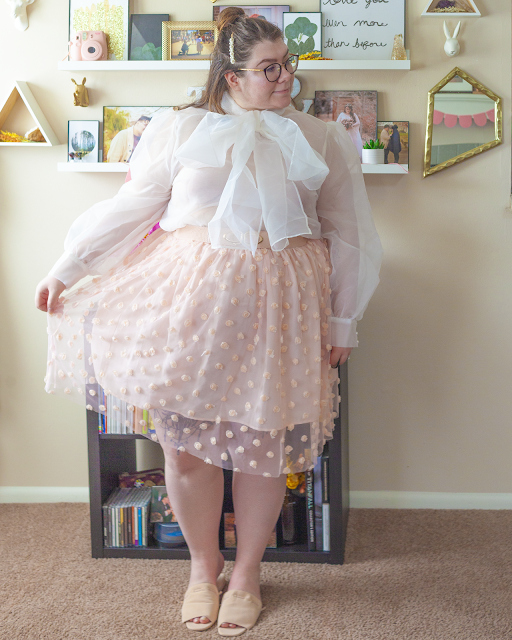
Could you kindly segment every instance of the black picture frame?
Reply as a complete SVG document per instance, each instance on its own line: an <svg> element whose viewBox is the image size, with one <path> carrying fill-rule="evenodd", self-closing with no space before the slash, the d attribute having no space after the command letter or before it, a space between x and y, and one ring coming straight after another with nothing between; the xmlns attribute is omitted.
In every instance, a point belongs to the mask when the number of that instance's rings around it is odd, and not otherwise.
<svg viewBox="0 0 512 640"><path fill-rule="evenodd" d="M162 60L162 22L169 21L169 14L131 14L130 18L129 27L128 60ZM159 56L155 57L155 52L152 57L142 57L133 54L139 47L142 48L152 43L155 51L160 50ZM150 47L143 55L152 53Z"/></svg>

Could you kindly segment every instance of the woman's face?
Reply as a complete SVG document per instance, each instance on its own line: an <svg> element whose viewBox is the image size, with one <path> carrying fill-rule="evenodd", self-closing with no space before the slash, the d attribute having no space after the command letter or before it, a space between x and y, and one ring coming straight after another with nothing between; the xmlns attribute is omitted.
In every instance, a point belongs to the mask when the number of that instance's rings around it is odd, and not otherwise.
<svg viewBox="0 0 512 640"><path fill-rule="evenodd" d="M274 42L269 41L261 42L254 46L250 60L243 66L252 69L259 69L263 71L245 71L245 77L237 76L232 72L227 72L226 77L231 95L241 107L248 110L279 109L289 105L294 76L285 69L284 65L290 54L286 45L280 39ZM271 64L276 62L283 65L279 79L275 82L268 82L263 69ZM236 45L235 47L235 60L236 58Z"/></svg>

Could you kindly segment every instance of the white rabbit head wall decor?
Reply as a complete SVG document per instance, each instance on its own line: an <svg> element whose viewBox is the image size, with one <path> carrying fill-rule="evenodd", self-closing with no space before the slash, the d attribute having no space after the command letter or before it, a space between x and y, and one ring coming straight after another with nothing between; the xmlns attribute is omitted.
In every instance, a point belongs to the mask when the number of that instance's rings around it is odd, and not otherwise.
<svg viewBox="0 0 512 640"><path fill-rule="evenodd" d="M35 0L5 0L10 5L11 9L11 17L13 18L15 26L18 30L23 31L28 28L27 5L32 4Z"/></svg>
<svg viewBox="0 0 512 640"><path fill-rule="evenodd" d="M450 34L445 20L443 24L444 32L446 37L446 41L444 45L444 51L449 57L453 57L457 55L460 51L460 45L457 39L460 29L461 22L459 20L452 37Z"/></svg>

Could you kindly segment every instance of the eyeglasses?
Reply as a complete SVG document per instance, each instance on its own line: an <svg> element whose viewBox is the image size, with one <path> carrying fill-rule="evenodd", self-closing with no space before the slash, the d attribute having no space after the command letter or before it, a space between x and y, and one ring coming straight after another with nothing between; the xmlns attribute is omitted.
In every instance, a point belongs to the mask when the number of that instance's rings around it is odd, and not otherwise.
<svg viewBox="0 0 512 640"><path fill-rule="evenodd" d="M279 64L281 63L273 63L265 68L263 69L252 69L244 68L238 70L255 71L264 71L266 79L270 82L276 82L280 77L282 71L282 67L284 67L288 73L293 74L297 70L299 58L299 54L292 54L287 60L284 65Z"/></svg>

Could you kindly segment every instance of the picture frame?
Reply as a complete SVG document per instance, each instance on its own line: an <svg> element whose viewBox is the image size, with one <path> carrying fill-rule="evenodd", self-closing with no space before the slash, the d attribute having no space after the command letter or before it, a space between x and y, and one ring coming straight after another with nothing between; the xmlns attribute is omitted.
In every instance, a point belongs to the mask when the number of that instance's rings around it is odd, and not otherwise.
<svg viewBox="0 0 512 640"><path fill-rule="evenodd" d="M263 17L283 30L283 14L290 11L290 5L241 5L238 4L234 5L215 5L213 8L213 20L216 21L220 13L229 6L235 6L243 9L248 17Z"/></svg>
<svg viewBox="0 0 512 640"><path fill-rule="evenodd" d="M365 0L361 2L332 0L327 0L321 3L323 26L323 36L322 50L325 57L337 60L390 60L394 42L394 35L403 34L404 47L407 47L406 13L406 0Z"/></svg>
<svg viewBox="0 0 512 640"><path fill-rule="evenodd" d="M218 37L218 30L214 21L167 21L162 23L162 60L209 60Z"/></svg>
<svg viewBox="0 0 512 640"><path fill-rule="evenodd" d="M345 127L357 150L362 162L362 149L365 143L377 137L377 117L378 95L377 91L359 90L330 90L326 91L315 91L314 110L314 116L327 122L341 122Z"/></svg>
<svg viewBox="0 0 512 640"><path fill-rule="evenodd" d="M169 20L169 14L133 14L130 16L129 37L129 60L162 60L162 23Z"/></svg>
<svg viewBox="0 0 512 640"><path fill-rule="evenodd" d="M129 163L132 155L143 134L145 129L153 117L164 111L173 110L172 106L147 107L143 106L103 106L103 162L118 163Z"/></svg>
<svg viewBox="0 0 512 640"><path fill-rule="evenodd" d="M68 154L67 158L68 162L91 163L95 163L99 162L100 155L99 151L100 145L100 122L92 120L72 120L68 122Z"/></svg>
<svg viewBox="0 0 512 640"><path fill-rule="evenodd" d="M128 60L129 4L129 0L69 0L69 19L68 42L76 31L102 31L107 35L108 60Z"/></svg>
<svg viewBox="0 0 512 640"><path fill-rule="evenodd" d="M384 156L384 164L390 164L397 163L401 165L409 165L409 121L386 121L377 121L377 139L383 143L386 141L381 139L383 130L387 127L391 130L389 131L390 135L395 126L400 139L401 148L398 152L398 156L392 149L387 149L385 143Z"/></svg>
<svg viewBox="0 0 512 640"><path fill-rule="evenodd" d="M285 42L289 49L290 53L299 55L299 59L314 59L322 56L322 12L283 12L283 33Z"/></svg>

